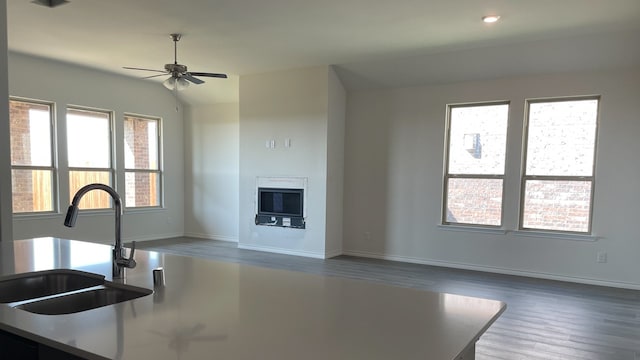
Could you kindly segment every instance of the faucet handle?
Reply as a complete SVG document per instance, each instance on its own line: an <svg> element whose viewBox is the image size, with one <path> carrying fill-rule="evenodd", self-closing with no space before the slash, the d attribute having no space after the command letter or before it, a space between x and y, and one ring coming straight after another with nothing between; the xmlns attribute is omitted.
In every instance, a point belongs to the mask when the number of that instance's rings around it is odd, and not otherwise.
<svg viewBox="0 0 640 360"><path fill-rule="evenodd" d="M134 258L136 243L137 242L133 241L131 243L131 249L128 260L127 258L123 259L126 261L125 266L129 268L135 268L137 264Z"/></svg>
<svg viewBox="0 0 640 360"><path fill-rule="evenodd" d="M129 268L135 268L137 264L135 260L134 261L135 247L135 241L131 241L131 249L130 254L128 258L126 256L125 250L123 247L119 258L117 258L114 260L117 265Z"/></svg>

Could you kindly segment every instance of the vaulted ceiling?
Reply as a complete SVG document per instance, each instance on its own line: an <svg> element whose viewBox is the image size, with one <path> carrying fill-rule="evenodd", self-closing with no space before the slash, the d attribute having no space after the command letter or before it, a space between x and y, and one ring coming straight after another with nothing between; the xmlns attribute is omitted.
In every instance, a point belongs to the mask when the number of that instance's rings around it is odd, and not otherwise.
<svg viewBox="0 0 640 360"><path fill-rule="evenodd" d="M543 65L569 68L596 67L604 60L622 66L640 63L640 0L634 0L324 0L74 0L54 8L37 5L28 0L10 0L8 6L9 50L81 65L132 77L140 77L148 74L121 69L126 66L160 69L167 63L173 62L173 46L168 34L176 32L184 35L178 46L178 62L188 65L190 71L229 73L230 79L206 79L206 84L190 87L184 91L185 100L192 103L205 103L237 101L239 75L318 65L337 65L338 72L348 87L397 86L497 76L501 73L535 71ZM482 23L481 17L489 14L501 15L500 21L493 24ZM548 60L552 51L558 51L560 64ZM571 50L574 57L562 54Z"/></svg>

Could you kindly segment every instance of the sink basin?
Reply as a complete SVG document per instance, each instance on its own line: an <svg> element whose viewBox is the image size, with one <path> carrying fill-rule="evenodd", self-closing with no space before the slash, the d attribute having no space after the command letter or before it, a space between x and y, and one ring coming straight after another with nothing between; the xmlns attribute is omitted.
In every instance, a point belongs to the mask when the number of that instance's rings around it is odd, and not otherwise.
<svg viewBox="0 0 640 360"><path fill-rule="evenodd" d="M26 303L16 306L19 309L38 314L51 315L57 315L74 313L84 311L131 300L151 294L152 290L126 285L105 285L98 288L84 290L69 294Z"/></svg>
<svg viewBox="0 0 640 360"><path fill-rule="evenodd" d="M105 276L76 270L64 269L56 269L11 275L0 278L0 303L15 303L10 305L16 308L38 314L55 315L75 313L131 300L151 294L152 290L117 283L107 282Z"/></svg>
<svg viewBox="0 0 640 360"><path fill-rule="evenodd" d="M0 303L7 303L16 302L69 292L91 287L104 284L104 276L75 270L63 269L57 269L5 276L0 278Z"/></svg>

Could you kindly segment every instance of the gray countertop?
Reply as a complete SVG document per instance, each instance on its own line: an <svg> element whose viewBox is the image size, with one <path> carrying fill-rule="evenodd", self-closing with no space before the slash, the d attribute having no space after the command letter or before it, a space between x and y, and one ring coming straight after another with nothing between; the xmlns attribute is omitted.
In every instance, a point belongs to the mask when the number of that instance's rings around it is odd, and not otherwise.
<svg viewBox="0 0 640 360"><path fill-rule="evenodd" d="M68 315L38 315L0 304L0 329L11 332L88 359L235 359L368 359L454 359L475 342L505 309L505 304L497 301L397 287L356 280L263 268L139 250L136 254L137 268L128 269L123 283L153 289L152 268L165 268L166 286L150 295L127 302ZM0 263L2 275L59 268L70 268L102 274L111 279L110 246L55 238L40 238L1 244Z"/></svg>

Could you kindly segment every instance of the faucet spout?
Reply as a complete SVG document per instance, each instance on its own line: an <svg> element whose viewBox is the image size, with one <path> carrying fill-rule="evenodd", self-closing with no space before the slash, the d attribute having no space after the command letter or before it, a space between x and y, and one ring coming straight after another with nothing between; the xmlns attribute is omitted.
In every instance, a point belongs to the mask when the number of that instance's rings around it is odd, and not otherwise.
<svg viewBox="0 0 640 360"><path fill-rule="evenodd" d="M123 268L133 268L137 265L133 257L135 250L135 242L132 243L132 248L129 259L126 257L121 238L121 217L123 213L121 197L113 188L104 184L94 183L85 186L78 190L74 197L65 217L64 225L68 227L74 227L76 222L77 217L79 210L78 205L83 196L90 191L95 190L102 190L108 193L112 198L114 202L115 214L115 241L113 251L113 278L122 278L124 274Z"/></svg>

